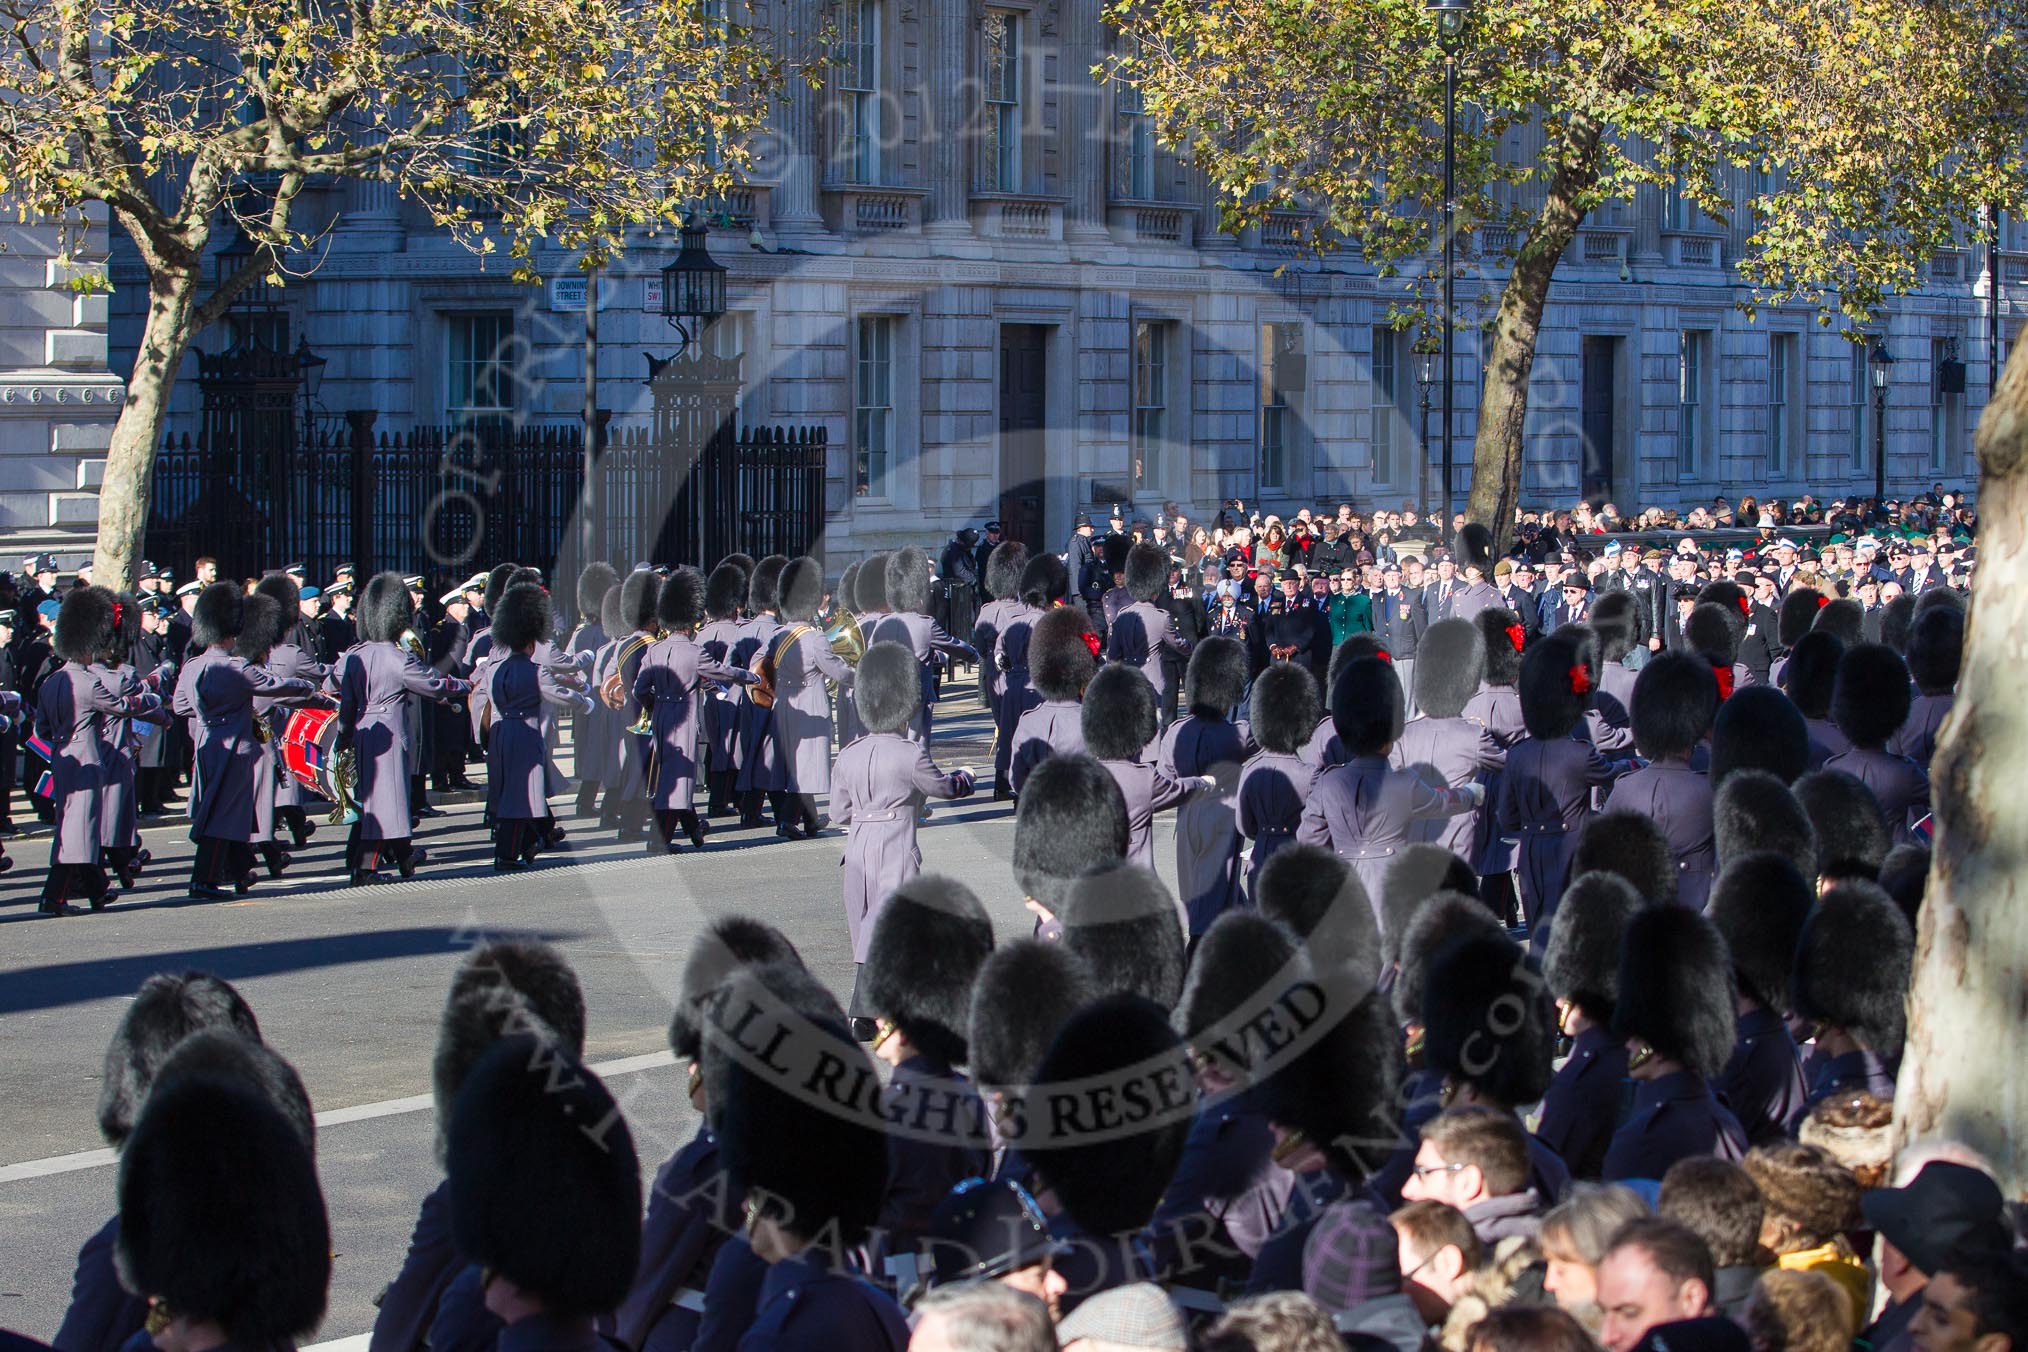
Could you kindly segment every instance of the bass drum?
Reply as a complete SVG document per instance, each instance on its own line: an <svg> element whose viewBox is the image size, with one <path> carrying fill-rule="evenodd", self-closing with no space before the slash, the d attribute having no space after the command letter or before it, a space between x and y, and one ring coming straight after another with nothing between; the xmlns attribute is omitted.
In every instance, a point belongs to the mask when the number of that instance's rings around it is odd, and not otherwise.
<svg viewBox="0 0 2028 1352"><path fill-rule="evenodd" d="M335 804L331 824L347 824L357 816L352 794L354 771L351 752L338 752L335 747L339 726L336 709L304 708L290 712L281 737L282 766L291 777Z"/></svg>

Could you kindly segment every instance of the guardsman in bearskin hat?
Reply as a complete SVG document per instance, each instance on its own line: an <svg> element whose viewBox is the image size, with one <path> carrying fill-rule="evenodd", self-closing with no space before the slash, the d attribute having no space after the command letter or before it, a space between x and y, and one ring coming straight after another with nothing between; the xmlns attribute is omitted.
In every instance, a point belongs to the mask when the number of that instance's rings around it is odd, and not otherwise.
<svg viewBox="0 0 2028 1352"><path fill-rule="evenodd" d="M1099 638L1079 606L1057 606L1037 619L1028 634L1025 651L1029 680L1040 701L1021 715L1013 734L1009 765L1010 784L1018 796L1028 775L1045 756L1085 751L1081 700L1098 667Z"/></svg>
<svg viewBox="0 0 2028 1352"><path fill-rule="evenodd" d="M1527 738L1510 748L1500 784L1497 814L1499 829L1508 836L1520 836L1517 885L1522 921L1532 933L1549 922L1570 876L1570 861L1583 826L1592 811L1592 791L1605 788L1629 765L1609 763L1588 741L1576 736L1597 684L1597 644L1587 627L1572 624L1547 635L1523 656L1519 690ZM1546 941L1546 934L1533 937L1537 946Z"/></svg>
<svg viewBox="0 0 2028 1352"><path fill-rule="evenodd" d="M1477 898L1480 881L1461 858L1437 845L1419 842L1401 850L1387 868L1377 902L1376 943L1385 935L1388 957L1398 956L1402 938L1430 898L1446 892ZM1391 976L1385 984L1391 989ZM1376 969L1376 981L1382 969Z"/></svg>
<svg viewBox="0 0 2028 1352"><path fill-rule="evenodd" d="M1786 786L1807 771L1810 753L1810 731L1801 713L1784 692L1767 685L1738 690L1720 705L1713 724L1708 775L1715 789L1720 788L1733 771L1760 770L1774 775Z"/></svg>
<svg viewBox="0 0 2028 1352"><path fill-rule="evenodd" d="M1736 859L1755 853L1773 852L1791 861L1808 880L1818 853L1813 823L1793 791L1774 774L1756 770L1740 770L1727 777L1714 796L1714 844L1720 872Z"/></svg>
<svg viewBox="0 0 2028 1352"><path fill-rule="evenodd" d="M1652 818L1634 811L1618 810L1596 814L1586 821L1571 857L1570 872L1573 877L1589 872L1605 872L1626 880L1649 906L1677 904L1678 867L1667 838Z"/></svg>
<svg viewBox="0 0 2028 1352"><path fill-rule="evenodd" d="M1480 688L1485 668L1485 639L1477 625L1461 618L1437 621L1422 637L1415 674L1418 716L1405 724L1388 759L1395 768L1416 770L1429 779L1457 789L1484 784L1482 776L1503 766L1506 754L1485 727L1464 717L1464 709ZM1479 807L1463 813L1418 822L1410 836L1460 856L1469 853L1478 834Z"/></svg>
<svg viewBox="0 0 2028 1352"><path fill-rule="evenodd" d="M986 1175L991 1165L991 1138L984 1103L970 1082L954 1068L968 1061L967 1031L973 982L993 948L993 927L984 906L964 884L938 875L918 875L898 887L879 910L853 1001L876 1025L871 1047L876 1058L894 1068L881 1100L891 1128L888 1143L889 1181L878 1224L883 1254L913 1254L927 1234L936 1205L964 1179Z"/></svg>
<svg viewBox="0 0 2028 1352"><path fill-rule="evenodd" d="M1124 798L1112 776L1090 755L1081 752L1051 756L1037 766L1038 783L1049 791L1046 796L1022 800L1017 809L1011 864L1014 879L1029 910L1037 916L1038 933L1051 938L1061 931L1057 921L1072 882L1088 872L1117 867L1125 862L1128 845L1128 823Z"/></svg>
<svg viewBox="0 0 2028 1352"><path fill-rule="evenodd" d="M967 1035L970 1072L990 1111L994 1135L995 1176L1031 1186L1030 1169L1010 1143L1010 1136L1020 1125L1027 1093L1048 1050L1073 1014L1098 996L1091 973L1081 960L1058 943L1030 938L1014 940L997 948L977 970L969 1005Z"/></svg>
<svg viewBox="0 0 2028 1352"><path fill-rule="evenodd" d="M1065 948L1080 959L1101 995L1130 992L1166 1009L1174 1008L1183 987L1187 952L1181 910L1172 894L1152 870L1128 865L1095 868L1069 882L1056 915Z"/></svg>
<svg viewBox="0 0 2028 1352"><path fill-rule="evenodd" d="M1055 554L1042 554L1028 560L1021 571L1011 603L998 622L992 664L997 674L995 698L995 799L1011 799L1015 792L1011 774L1012 753L1019 725L1026 714L1043 700L1031 680L1031 640L1036 626L1049 611L1062 605L1068 584L1068 572Z"/></svg>
<svg viewBox="0 0 2028 1352"><path fill-rule="evenodd" d="M280 877L293 858L277 841L279 778L286 778L274 752L266 752L253 775L253 822L250 843L272 879ZM280 677L270 659L275 645L284 634L291 616L272 595L256 592L246 598L241 631L233 644L236 657ZM302 702L301 697L255 696L253 711L256 733L269 748L279 745L289 706Z"/></svg>
<svg viewBox="0 0 2028 1352"><path fill-rule="evenodd" d="M620 581L615 570L604 561L593 561L580 572L575 591L577 622L565 645L572 656L589 653L595 663L597 652L608 642L602 620L604 595ZM577 715L573 721L571 739L578 785L573 814L580 817L592 815L608 769L608 752L596 708Z"/></svg>
<svg viewBox="0 0 2028 1352"><path fill-rule="evenodd" d="M1029 562L1027 545L1014 541L1005 541L993 547L986 560L983 580L988 599L977 614L971 636L973 647L982 656L978 669L980 699L998 724L1000 695L1004 687L1004 675L994 660L1001 633L1015 618L1024 614L1026 608L1020 593L1020 579Z"/></svg>
<svg viewBox="0 0 2028 1352"><path fill-rule="evenodd" d="M866 643L893 641L909 649L918 663L923 701L914 734L928 742L939 681L938 668L943 662L960 660L977 665L980 656L970 643L951 635L930 615L932 572L929 556L918 547L908 546L888 556L884 564L887 613L863 633Z"/></svg>
<svg viewBox="0 0 2028 1352"><path fill-rule="evenodd" d="M1249 732L1260 749L1243 765L1235 791L1235 823L1240 836L1251 842L1245 890L1258 903L1261 871L1276 852L1292 844L1317 772L1302 754L1319 716L1320 702L1316 681L1308 670L1290 662L1271 665L1255 679L1251 691Z"/></svg>
<svg viewBox="0 0 2028 1352"><path fill-rule="evenodd" d="M1883 1101L1893 1099L1893 1069L1900 1061L1906 1029L1906 1000L1912 977L1913 939L1906 917L1876 884L1843 880L1824 893L1805 921L1798 941L1790 988L1795 1013L1817 1026L1807 1102L1789 1125L1792 1132L1811 1107L1838 1094L1864 1091Z"/></svg>
<svg viewBox="0 0 2028 1352"><path fill-rule="evenodd" d="M1187 713L1164 731L1156 757L1157 769L1177 781L1210 776L1217 781L1219 792L1193 795L1178 811L1175 845L1179 883L1193 934L1202 934L1219 914L1242 903L1234 802L1240 772L1254 748L1247 727L1232 720L1248 689L1248 660L1243 644L1215 635L1200 642L1191 653L1184 683Z"/></svg>
<svg viewBox="0 0 2028 1352"><path fill-rule="evenodd" d="M1624 758L1632 753L1635 741L1631 720L1633 689L1639 671L1627 665L1625 659L1635 648L1637 620L1635 596L1629 591L1610 591L1599 597L1587 622L1598 637L1599 686L1586 716L1587 733L1598 750L1609 758Z"/></svg>
<svg viewBox="0 0 2028 1352"><path fill-rule="evenodd" d="M494 826L494 868L501 871L517 870L533 860L554 823L548 802L543 712L546 703L588 712L592 697L561 685L532 659L537 644L554 624L550 598L540 587L525 583L511 586L499 600L492 618L493 650L485 669L485 699L491 715L487 752L487 807Z"/></svg>
<svg viewBox="0 0 2028 1352"><path fill-rule="evenodd" d="M282 608L284 631L271 648L265 665L272 674L281 678L299 678L320 686L329 673L328 665L319 661L309 645L307 627L301 620L301 592L296 582L287 573L271 573L262 578L256 590L274 598ZM282 737L289 711L269 709L271 748L276 764L275 817L289 830L294 847L301 849L315 832L315 825L309 820L308 807L316 794L287 772L281 762Z"/></svg>
<svg viewBox="0 0 2028 1352"><path fill-rule="evenodd" d="M1623 938L1612 1027L1628 1048L1628 1074L1635 1084L1630 1114L1614 1135L1602 1170L1605 1180L1660 1179L1678 1159L1706 1156L1738 1161L1747 1151L1746 1135L1734 1114L1715 1098L1709 1082L1728 1065L1736 1040L1736 1010L1730 958L1721 935L1701 914L1676 905L1644 908L1629 920Z"/></svg>
<svg viewBox="0 0 2028 1352"><path fill-rule="evenodd" d="M1892 844L1891 835L1873 792L1855 776L1835 770L1822 770L1803 776L1794 787L1794 795L1808 817L1816 844L1815 870L1818 892L1844 879L1875 882Z"/></svg>
<svg viewBox="0 0 2028 1352"><path fill-rule="evenodd" d="M1827 632L1848 648L1865 641L1864 609L1858 601L1848 598L1836 598L1829 601L1821 608L1812 625L1813 632Z"/></svg>
<svg viewBox="0 0 2028 1352"><path fill-rule="evenodd" d="M1463 581L1450 597L1448 617L1466 621L1474 621L1479 614L1502 605L1499 594L1490 579L1494 566L1494 543L1492 534L1484 525L1468 521L1456 536L1457 567ZM1427 660L1429 655L1418 650L1420 659Z"/></svg>
<svg viewBox="0 0 2028 1352"><path fill-rule="evenodd" d="M1640 671L1634 693L1632 726L1639 752L1649 763L1619 779L1607 799L1610 810L1638 813L1650 819L1662 833L1678 875L1673 892L1678 903L1700 911L1709 892L1716 864L1713 830L1713 790L1707 775L1692 764L1692 757L1710 730L1718 705L1718 685L1709 667L1693 656L1667 652L1658 654Z"/></svg>
<svg viewBox="0 0 2028 1352"><path fill-rule="evenodd" d="M1818 613L1831 599L1825 593L1809 588L1796 588L1788 591L1783 597L1777 616L1777 637L1780 654L1770 666L1770 683L1784 687L1784 675L1789 655L1805 634L1811 631Z"/></svg>
<svg viewBox="0 0 2028 1352"><path fill-rule="evenodd" d="M1322 706L1319 720L1304 749L1304 757L1318 776L1345 763L1348 755L1336 728L1329 703L1330 692L1336 689L1338 675L1352 662L1360 658L1374 658L1391 663L1393 659L1381 640L1371 632L1354 633L1335 646L1319 689Z"/></svg>
<svg viewBox="0 0 2028 1352"><path fill-rule="evenodd" d="M511 565L500 565L489 574L486 586L486 606L487 626L468 643L467 654L470 670L467 678L472 688L465 704L473 744L483 748L492 716L486 704L488 666L500 656L491 628L491 617L495 615L507 590L516 585L543 586L539 570ZM544 664L540 644L548 641L546 633L538 646L537 663Z"/></svg>
<svg viewBox="0 0 2028 1352"><path fill-rule="evenodd" d="M1771 853L1751 853L1728 861L1710 896L1707 916L1726 942L1739 995L1738 1034L1732 1057L1712 1084L1734 1111L1752 1144L1758 1145L1785 1138L1788 1123L1804 1112L1806 1092L1800 1054L1785 1020L1790 1004L1789 983L1802 930L1814 899L1813 889L1789 857Z"/></svg>
<svg viewBox="0 0 2028 1352"><path fill-rule="evenodd" d="M1523 651L1529 636L1520 616L1508 609L1496 608L1482 611L1475 619L1485 643L1485 671L1479 691L1467 702L1461 716L1484 727L1503 754L1527 735L1518 688ZM1497 812L1503 770L1491 770L1481 776L1488 800L1476 816L1476 836L1464 857L1481 878L1481 890L1490 908L1503 917L1516 914L1514 849L1499 827Z"/></svg>
<svg viewBox="0 0 2028 1352"><path fill-rule="evenodd" d="M768 825L764 807L776 779L772 736L773 708L749 696L740 706L738 770L735 783L741 810L739 828L750 829ZM749 578L746 622L742 639L732 656L735 664L753 670L769 651L784 628L780 613L780 582L789 561L784 555L770 555L759 560ZM775 802L777 831L785 832L790 821L778 797ZM864 580L866 569L862 567L860 582Z"/></svg>
<svg viewBox="0 0 2028 1352"><path fill-rule="evenodd" d="M857 573L861 565L854 562L847 565L838 578L831 593L832 604L828 612L820 612L819 618L825 623L828 638L830 626L849 614L857 624L854 602ZM846 690L834 691L833 719L837 744L841 748L863 735L865 729L860 725L850 692ZM977 670L982 688L986 682L983 662ZM863 644L863 628L859 633Z"/></svg>
<svg viewBox="0 0 2028 1352"><path fill-rule="evenodd" d="M706 816L716 817L734 811L734 786L739 762L738 721L745 698L742 686L713 683L708 689L704 707L704 735L708 747L707 778L708 792ZM739 612L748 587L748 572L730 557L714 568L706 581L704 608L708 621L697 631L696 642L708 660L739 669L747 669L737 653L743 636ZM841 587L841 604L850 604L850 594Z"/></svg>
<svg viewBox="0 0 2028 1352"><path fill-rule="evenodd" d="M1157 693L1143 678L1137 687L1129 678L1139 673L1124 663L1110 662L1101 667L1086 688L1081 717L1085 749L1099 761L1119 785L1127 806L1130 834L1128 861L1148 869L1154 868L1152 834L1154 813L1178 807L1193 796L1216 788L1216 781L1205 775L1178 780L1144 757L1156 738L1158 720Z"/></svg>
<svg viewBox="0 0 2028 1352"><path fill-rule="evenodd" d="M595 738L596 748L591 753L577 747L576 755L597 769L603 793L597 810L598 823L602 828L617 829L621 810L621 756L620 743L625 725L603 699L604 677L627 630L622 604L623 588L617 582L607 590L600 607L600 630L607 638L594 653L590 673L595 693L595 709L586 721L587 732Z"/></svg>
<svg viewBox="0 0 2028 1352"><path fill-rule="evenodd" d="M1927 774L1944 720L1953 706L1955 688L1962 662L1965 622L1963 612L1951 604L1925 608L1912 620L1905 657L1916 692L1907 718L1888 744L1888 752L1909 758ZM1924 596L1943 596L1955 594L1941 590Z"/></svg>
<svg viewBox="0 0 2028 1352"><path fill-rule="evenodd" d="M845 691L854 684L854 670L832 650L816 617L823 590L821 564L802 556L783 569L778 582L778 604L782 627L766 648L766 660L773 668L774 703L770 723L770 749L762 775L752 782L775 795L776 835L790 839L818 836L826 828L815 807L815 796L829 792L833 733L828 681Z"/></svg>
<svg viewBox="0 0 2028 1352"><path fill-rule="evenodd" d="M1783 676L1785 692L1804 719L1810 740L1806 771L1820 770L1828 759L1852 749L1849 741L1830 718L1837 675L1846 646L1830 632L1812 630L1791 651Z"/></svg>
<svg viewBox="0 0 2028 1352"><path fill-rule="evenodd" d="M1403 729L1403 696L1392 665L1377 658L1358 658L1339 673L1332 691L1332 721L1349 760L1320 776L1313 787L1296 836L1300 842L1325 846L1349 860L1371 899L1380 895L1388 862L1409 842L1418 822L1468 813L1484 801L1484 789L1475 782L1462 787L1434 784L1415 771L1393 768L1388 758Z"/></svg>
<svg viewBox="0 0 2028 1352"><path fill-rule="evenodd" d="M1912 842L1914 824L1930 811L1930 786L1927 772L1910 758L1888 750L1888 745L1909 718L1912 700L1908 669L1899 656L1883 645L1862 643L1848 648L1840 660L1834 688L1832 711L1834 721L1853 749L1825 760L1822 768L1851 774L1873 790L1895 844Z"/></svg>
<svg viewBox="0 0 2028 1352"><path fill-rule="evenodd" d="M1157 695L1159 710L1166 710L1169 703L1163 689L1163 655L1166 649L1181 658L1188 656L1191 646L1178 630L1174 618L1162 604L1168 590L1169 559L1166 550L1152 543L1138 543L1129 548L1124 567L1125 587L1133 602L1109 617L1105 655L1109 661L1123 663L1140 671Z"/></svg>
<svg viewBox="0 0 2028 1352"><path fill-rule="evenodd" d="M394 863L404 878L411 877L425 856L412 846L409 783L403 764L406 729L402 712L409 693L432 699L450 699L470 692L468 682L438 675L398 642L413 623L413 607L400 575L384 572L367 581L359 612L362 642L339 658L326 684L339 695L339 745L353 751L357 768L355 793L361 810L347 846L347 860L354 886L372 882L383 858Z"/></svg>
<svg viewBox="0 0 2028 1352"><path fill-rule="evenodd" d="M158 681L144 679L135 669L143 636L142 607L134 595L115 596L113 637L107 653L91 669L108 692L123 698L144 693L156 699L155 707L108 722L100 821L103 859L119 878L123 888L133 888L135 876L153 857L142 846L138 823L139 761L145 744L158 742L174 717L160 701ZM0 854L0 872L6 867L4 854ZM6 708L6 698L0 695L0 709Z"/></svg>
<svg viewBox="0 0 2028 1352"><path fill-rule="evenodd" d="M694 636L705 615L706 581L695 569L680 567L661 583L656 614L663 637L645 651L635 682L634 699L652 716L649 798L655 825L648 844L651 852L674 850L676 832L680 826L694 848L702 849L706 830L693 805L702 757L698 747L703 710L710 702L707 687L748 685L757 677L710 655Z"/></svg>
<svg viewBox="0 0 2028 1352"><path fill-rule="evenodd" d="M1704 586L1697 594L1697 603L1684 625L1685 646L1691 651L1704 654L1716 669L1730 671L1732 679L1728 685L1721 676L1721 688L1728 697L1732 690L1745 688L1754 683L1756 678L1752 670L1742 659L1743 647L1752 639L1760 639L1753 617L1753 603L1746 589L1731 579L1722 577ZM1705 606L1711 606L1724 616L1723 634L1719 632L1716 617L1707 612L1701 619L1698 612Z"/></svg>
<svg viewBox="0 0 2028 1352"><path fill-rule="evenodd" d="M618 752L613 778L608 781L601 823L609 816L622 844L630 844L648 834L648 782L652 744L649 736L635 732L643 711L635 693L642 660L659 635L656 616L662 579L650 569L638 568L622 580L617 614L618 628L594 668L594 684L601 692L616 686L620 703L612 707Z"/></svg>
<svg viewBox="0 0 2028 1352"><path fill-rule="evenodd" d="M1614 874L1596 872L1577 875L1563 895L1541 965L1544 982L1556 1003L1559 1032L1573 1040L1570 1054L1554 1076L1543 1099L1538 1134L1543 1143L1558 1153L1576 1179L1593 1180L1599 1178L1624 1097L1627 1056L1626 1043L1611 1032L1611 1021L1618 994L1618 967L1622 937L1628 921L1645 903L1630 884Z"/></svg>

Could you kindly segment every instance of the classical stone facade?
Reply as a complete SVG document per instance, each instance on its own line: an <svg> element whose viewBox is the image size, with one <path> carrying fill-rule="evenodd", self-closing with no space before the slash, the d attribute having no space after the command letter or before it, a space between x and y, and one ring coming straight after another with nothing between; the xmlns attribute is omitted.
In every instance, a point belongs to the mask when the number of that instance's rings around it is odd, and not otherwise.
<svg viewBox="0 0 2028 1352"><path fill-rule="evenodd" d="M1238 235L1223 233L1207 186L1153 140L1129 93L1089 74L1104 54L1098 0L848 0L836 30L842 59L826 89L792 86L753 182L712 207L712 253L730 269L730 313L708 340L743 352L747 421L824 424L831 438L827 548L834 558L1001 515L1055 546L1080 507L1128 498L1148 508L1174 498L1202 516L1226 498L1268 504L1419 499L1442 432L1424 438L1413 337L1388 328L1387 310L1403 293L1349 253L1318 259L1299 247L1309 221L1294 213ZM1714 493L1871 491L1875 433L1864 351L1799 309L1743 314L1735 264L1746 232L1702 220L1668 193L1647 192L1596 214L1560 269L1533 378L1524 497L1535 504L1607 496L1623 505L1708 500ZM538 260L555 281L520 287L375 185L315 188L306 218L330 227L314 277L287 286L273 312L241 321L279 344L303 340L327 359L321 410L375 409L383 430L476 417L571 422L583 407L583 285L561 253ZM1888 483L1903 491L1972 477L1971 436L1989 384L1984 250L1940 256L1921 292L1891 300L1878 331L1894 357L1887 415ZM644 355L665 356L677 343L659 313L659 270L675 253L670 232L641 242L601 285L600 401L622 426L647 415ZM1502 238L1489 230L1470 245L1457 360L1456 489L1466 487L1479 372L1473 329L1500 283ZM115 250L114 344L130 348L138 327L131 253ZM819 29L820 0L777 0L773 22L792 45ZM197 388L179 391L175 427L196 431ZM2028 256L2001 254L2003 281L2028 287Z"/></svg>

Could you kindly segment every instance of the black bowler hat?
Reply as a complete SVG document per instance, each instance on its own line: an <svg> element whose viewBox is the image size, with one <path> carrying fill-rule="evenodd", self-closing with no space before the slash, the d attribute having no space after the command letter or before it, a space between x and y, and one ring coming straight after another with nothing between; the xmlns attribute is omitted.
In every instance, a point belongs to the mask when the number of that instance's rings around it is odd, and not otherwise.
<svg viewBox="0 0 2028 1352"><path fill-rule="evenodd" d="M1931 1161L1905 1187L1876 1189L1863 1194L1860 1205L1868 1223L1907 1258L1918 1271L1933 1276L1957 1253L1972 1249L2004 1252L2011 1244L2004 1216L2004 1200L1996 1182L1979 1169L1944 1161Z"/></svg>
<svg viewBox="0 0 2028 1352"><path fill-rule="evenodd" d="M933 1266L932 1285L940 1286L962 1281L999 1277L1069 1251L1070 1245L1051 1236L1039 1206L1026 1190L1013 1181L971 1178L957 1184L932 1213L927 1239Z"/></svg>

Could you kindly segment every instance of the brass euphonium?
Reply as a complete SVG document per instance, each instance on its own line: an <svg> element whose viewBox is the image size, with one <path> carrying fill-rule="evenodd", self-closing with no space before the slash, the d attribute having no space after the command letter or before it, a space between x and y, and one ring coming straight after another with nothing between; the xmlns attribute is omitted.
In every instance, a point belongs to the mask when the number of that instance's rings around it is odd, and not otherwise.
<svg viewBox="0 0 2028 1352"><path fill-rule="evenodd" d="M849 610L841 607L823 632L831 650L849 666L855 666L865 652L864 637L856 616Z"/></svg>
<svg viewBox="0 0 2028 1352"><path fill-rule="evenodd" d="M425 645L420 635L411 628L406 628L397 639L398 645L412 654L420 661L427 661Z"/></svg>

